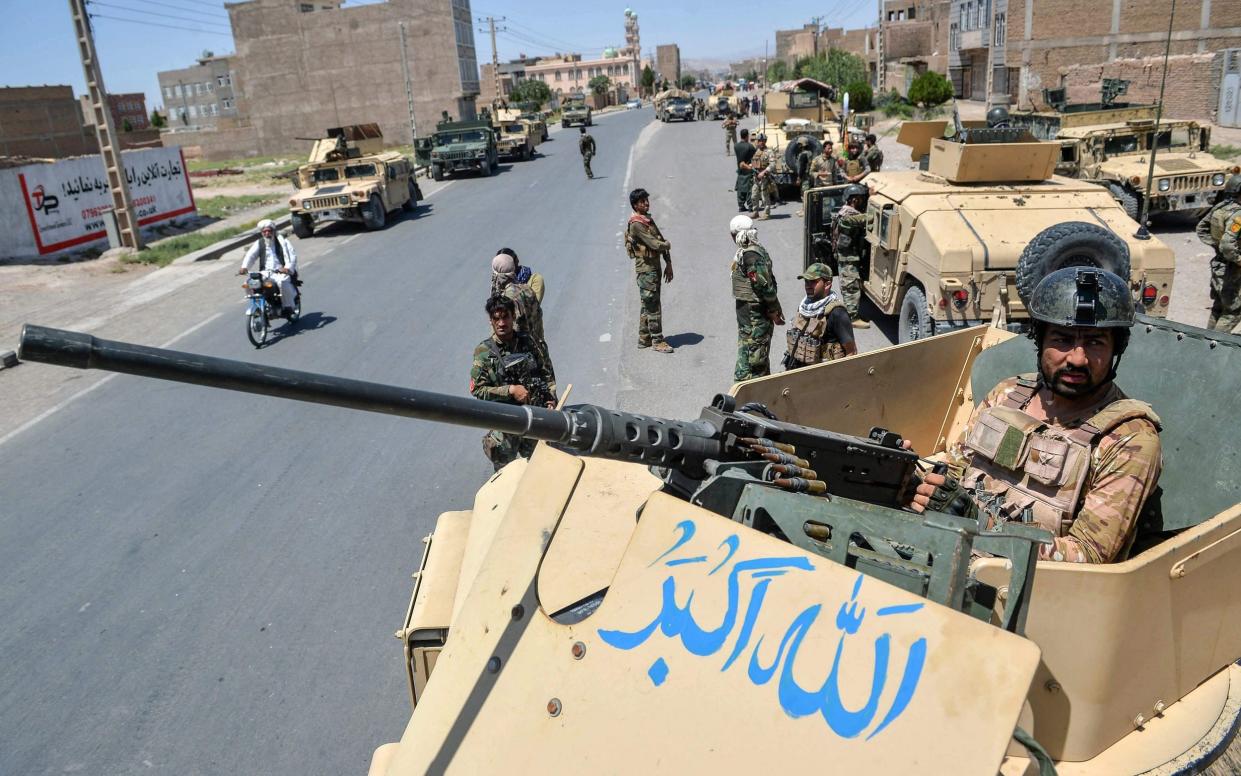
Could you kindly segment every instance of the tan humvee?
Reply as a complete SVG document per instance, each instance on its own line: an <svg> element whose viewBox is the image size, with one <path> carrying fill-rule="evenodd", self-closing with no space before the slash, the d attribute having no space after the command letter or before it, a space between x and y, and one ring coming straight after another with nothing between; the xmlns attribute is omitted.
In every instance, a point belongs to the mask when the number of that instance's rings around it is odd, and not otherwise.
<svg viewBox="0 0 1241 776"><path fill-rule="evenodd" d="M897 140L911 147L914 161L930 153L928 170L884 171L867 176L862 182L872 190L867 207L867 232L862 264L863 292L884 315L897 315L899 341L904 342L1000 318L1018 328L1028 316L1014 286L1018 257L1035 236L1056 225L1079 221L1116 236L1129 249L1131 286L1140 309L1150 316L1166 316L1172 290L1175 254L1155 236L1144 240L1135 237L1138 227L1106 190L1092 183L1053 175L1060 144L1036 141L1020 130L1010 130L1017 142L964 144L941 138L947 121L907 122L903 124ZM833 216L843 201L844 185L809 190L805 204L804 263L833 262Z"/></svg>
<svg viewBox="0 0 1241 776"><path fill-rule="evenodd" d="M426 773L683 773L823 770L844 773L1034 776L1039 769L1011 739L1018 726L1045 747L1062 775L1229 773L1241 766L1241 462L1218 453L1233 431L1201 424L1201 395L1183 388L1191 374L1205 387L1226 384L1215 418L1241 413L1241 339L1149 318L1136 325L1117 378L1129 395L1149 400L1165 422L1162 512L1143 523L1130 558L1106 566L1038 561L1019 587L1018 565L1000 557L966 560L967 578L995 592L973 615L860 572L867 556L896 580L915 567L911 552L892 552L874 537L916 518L897 510L867 506L867 533L844 533L858 568L837 562L831 513L866 505L799 494L727 515L670 495L643 466L569 455L541 443L531 460L512 463L482 486L469 510L443 513L426 543L408 611L400 631L414 709L401 740L375 750L370 776L409 776ZM999 328L979 327L740 384L731 389L737 405L762 401L783 421L859 435L876 423L898 431L923 455L940 450L960 432L976 402L1001 379L1035 368L1029 341ZM1024 600L1026 615L1008 616Z"/></svg>
<svg viewBox="0 0 1241 776"><path fill-rule="evenodd" d="M1138 219L1151 175L1150 154L1155 145L1157 106L1128 105L1116 106L1068 104L1058 111L1012 112L1010 122L1029 129L1036 138L1059 141L1061 148L1056 167L1057 174L1094 181L1107 187L1133 219ZM1150 191L1149 215L1181 213L1187 216L1201 216L1212 206L1228 177L1241 169L1210 155L1210 129L1194 121L1159 118L1159 139Z"/></svg>
<svg viewBox="0 0 1241 776"><path fill-rule="evenodd" d="M518 131L513 124L520 124L523 128L519 131L526 139L533 155L533 149L538 147L547 137L546 123L542 119L514 108L501 108L494 110L494 122L497 126L508 125L507 134L514 134ZM501 130L500 135L502 140L506 132ZM501 149L501 154L505 153Z"/></svg>
<svg viewBox="0 0 1241 776"><path fill-rule="evenodd" d="M529 160L533 157L534 147L530 126L517 119L505 120L493 115L492 124L497 136L497 157L525 161Z"/></svg>
<svg viewBox="0 0 1241 776"><path fill-rule="evenodd" d="M377 124L362 124L328 129L325 137L315 141L308 163L298 168L293 182L297 190L289 199L293 231L300 238L310 238L317 224L344 221L362 222L371 231L385 227L388 213L399 208L412 212L421 196L412 163L399 152L383 150L383 137Z"/></svg>

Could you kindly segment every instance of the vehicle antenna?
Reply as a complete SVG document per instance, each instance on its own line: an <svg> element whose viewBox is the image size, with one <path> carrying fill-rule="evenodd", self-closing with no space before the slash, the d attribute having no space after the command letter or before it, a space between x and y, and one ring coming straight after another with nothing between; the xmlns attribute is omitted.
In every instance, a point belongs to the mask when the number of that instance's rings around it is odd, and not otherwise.
<svg viewBox="0 0 1241 776"><path fill-rule="evenodd" d="M1143 199L1139 216L1139 227L1134 238L1145 240L1151 237L1146 225L1149 214L1149 205L1157 151L1159 142L1159 132L1164 101L1164 96L1176 0L1172 0L1167 37L1165 44L1165 51L1162 76L1154 130L1152 136L1146 189Z"/></svg>

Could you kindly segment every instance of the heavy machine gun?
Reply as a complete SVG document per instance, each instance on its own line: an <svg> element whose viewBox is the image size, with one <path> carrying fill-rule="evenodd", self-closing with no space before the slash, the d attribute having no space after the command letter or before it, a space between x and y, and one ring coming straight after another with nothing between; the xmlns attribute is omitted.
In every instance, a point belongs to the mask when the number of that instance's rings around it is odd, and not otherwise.
<svg viewBox="0 0 1241 776"><path fill-rule="evenodd" d="M989 598L967 574L973 548L1010 558L1014 571L1002 625L1018 631L1022 625L1040 530L1020 526L1005 527L1004 532L983 532L975 521L942 513L925 517L902 510L917 483L918 455L904 448L898 434L874 428L867 439L779 421L760 405L737 408L732 396L718 394L695 421L670 420L586 404L557 409L512 405L95 338L91 335L26 324L21 334L21 359L81 369L97 369L497 431L545 441L570 454L648 465L664 481L664 490L691 503L947 605L989 618Z"/></svg>

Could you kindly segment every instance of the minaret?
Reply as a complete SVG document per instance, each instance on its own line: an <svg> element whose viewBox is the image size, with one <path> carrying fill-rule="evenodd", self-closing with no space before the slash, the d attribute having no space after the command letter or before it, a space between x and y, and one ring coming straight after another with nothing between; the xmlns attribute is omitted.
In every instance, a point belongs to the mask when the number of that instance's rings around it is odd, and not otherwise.
<svg viewBox="0 0 1241 776"><path fill-rule="evenodd" d="M640 42L638 16L633 10L626 8L624 12L625 18L625 39L626 45L623 53L630 58L633 69L633 82L640 95L641 91Z"/></svg>

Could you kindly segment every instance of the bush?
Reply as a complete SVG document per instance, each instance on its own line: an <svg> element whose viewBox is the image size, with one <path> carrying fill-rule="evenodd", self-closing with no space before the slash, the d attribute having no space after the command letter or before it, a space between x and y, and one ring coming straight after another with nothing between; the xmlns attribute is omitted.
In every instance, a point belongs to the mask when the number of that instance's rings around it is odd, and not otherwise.
<svg viewBox="0 0 1241 776"><path fill-rule="evenodd" d="M911 103L916 104L920 103L928 107L944 103L953 97L953 88L951 82L945 77L934 71L927 71L916 78L910 87L908 98Z"/></svg>
<svg viewBox="0 0 1241 776"><path fill-rule="evenodd" d="M848 84L845 89L850 98L850 110L857 112L864 112L872 110L874 106L873 97L873 90L867 83L858 81Z"/></svg>

